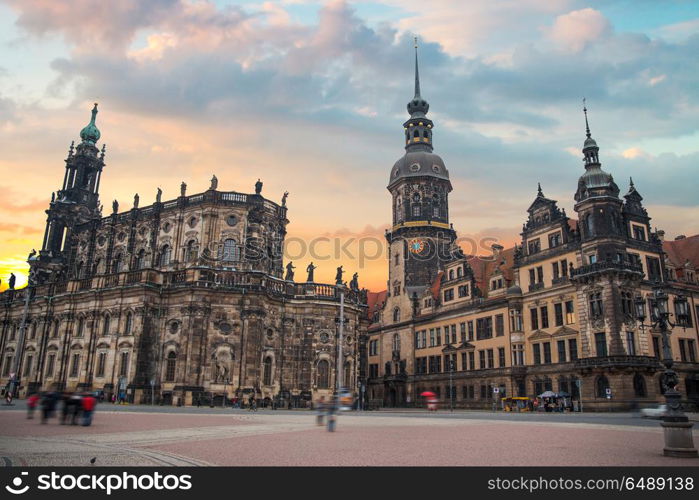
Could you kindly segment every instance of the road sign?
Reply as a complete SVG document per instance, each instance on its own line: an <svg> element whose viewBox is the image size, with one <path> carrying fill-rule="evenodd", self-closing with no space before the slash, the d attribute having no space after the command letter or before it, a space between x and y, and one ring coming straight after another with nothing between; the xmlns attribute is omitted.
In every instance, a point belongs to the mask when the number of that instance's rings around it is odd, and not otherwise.
<svg viewBox="0 0 699 500"><path fill-rule="evenodd" d="M498 387L494 387L493 390L494 393L499 393L499 389Z"/></svg>

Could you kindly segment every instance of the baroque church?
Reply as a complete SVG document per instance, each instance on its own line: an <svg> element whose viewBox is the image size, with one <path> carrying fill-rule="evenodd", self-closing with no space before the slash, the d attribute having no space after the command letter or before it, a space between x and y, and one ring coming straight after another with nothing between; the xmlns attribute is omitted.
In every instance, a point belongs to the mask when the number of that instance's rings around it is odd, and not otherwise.
<svg viewBox="0 0 699 500"><path fill-rule="evenodd" d="M678 317L684 297L690 313L685 326L671 329L670 350L679 379L678 388L687 404L699 404L699 360L697 356L699 312L699 235L666 241L662 230L653 230L641 195L632 180L624 196L611 174L603 170L597 142L592 138L585 110L586 135L581 152L584 164L574 195L575 218L569 217L556 201L546 197L540 185L525 215L520 244L508 249L494 243L491 256L466 255L455 243L456 234L449 220L448 197L452 189L446 164L433 150L434 122L427 117L429 103L421 96L416 45L414 96L407 105L409 119L403 124L405 152L391 169L387 188L392 198L392 225L386 233L389 250L387 290L368 294L370 322L367 350L368 400L372 406L411 406L424 403L421 393L432 391L445 407L517 409L549 390L565 396L569 405L582 409L619 409L662 401L663 341L659 331L639 322L633 305L638 297L648 298L654 284L663 284L674 317Z"/></svg>
<svg viewBox="0 0 699 500"><path fill-rule="evenodd" d="M288 222L285 192L280 204L262 196L263 183L258 180L253 193L219 190L215 175L207 191L188 195L186 183L180 184L180 197L164 201L159 187L153 203L142 207L137 193L130 208L124 209L114 200L111 214L103 216L99 193L105 162L105 146L97 148L101 133L96 125L97 103L89 123L80 133L81 143L70 146L61 188L51 196L41 251L29 254L29 287L0 294L2 310L0 344L2 378L14 381L20 396L38 390L96 390L137 403L190 404L201 400L223 403L222 398L256 398L284 405L305 406L311 399L330 396L338 384L356 392L365 377L360 363L367 325L366 291L358 288L356 276L349 287L314 282L312 264L306 281L294 281L294 265L289 263L284 274L282 251ZM342 325L342 346L337 344Z"/></svg>

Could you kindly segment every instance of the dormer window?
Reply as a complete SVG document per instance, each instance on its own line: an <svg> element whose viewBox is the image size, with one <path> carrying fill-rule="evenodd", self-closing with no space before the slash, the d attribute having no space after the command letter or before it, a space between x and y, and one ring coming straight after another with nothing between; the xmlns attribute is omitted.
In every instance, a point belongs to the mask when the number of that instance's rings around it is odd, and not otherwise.
<svg viewBox="0 0 699 500"><path fill-rule="evenodd" d="M537 239L536 240L532 240L528 242L528 251L529 255L537 253L540 251L540 241L541 240Z"/></svg>
<svg viewBox="0 0 699 500"><path fill-rule="evenodd" d="M645 229L641 226L633 225L633 238L640 241L646 241Z"/></svg>
<svg viewBox="0 0 699 500"><path fill-rule="evenodd" d="M561 235L560 231L555 233L549 235L549 248L554 248L561 245Z"/></svg>

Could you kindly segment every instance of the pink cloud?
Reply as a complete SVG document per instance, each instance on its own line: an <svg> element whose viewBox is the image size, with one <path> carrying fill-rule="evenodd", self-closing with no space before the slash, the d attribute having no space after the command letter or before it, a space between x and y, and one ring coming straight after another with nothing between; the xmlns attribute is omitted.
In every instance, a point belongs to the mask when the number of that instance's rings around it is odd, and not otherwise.
<svg viewBox="0 0 699 500"><path fill-rule="evenodd" d="M612 26L602 13L591 8L580 9L557 17L553 25L548 31L548 37L562 48L574 52L578 52L590 43L605 37L612 32Z"/></svg>

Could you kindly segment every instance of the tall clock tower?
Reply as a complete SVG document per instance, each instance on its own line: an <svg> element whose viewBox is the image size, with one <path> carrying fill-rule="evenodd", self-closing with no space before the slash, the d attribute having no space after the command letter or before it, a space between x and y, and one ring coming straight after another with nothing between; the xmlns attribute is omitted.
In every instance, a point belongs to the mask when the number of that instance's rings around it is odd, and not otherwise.
<svg viewBox="0 0 699 500"><path fill-rule="evenodd" d="M405 153L393 166L387 188L392 195L392 227L386 234L390 249L388 296L384 311L386 323L395 323L409 319L412 312L412 298L421 297L427 287L431 285L448 257L456 235L449 222L448 195L452 188L449 178L449 174L441 157L433 152L433 133L434 123L426 116L429 109L427 101L421 96L416 42L415 47L415 91L413 99L406 105L410 117L404 124Z"/></svg>

